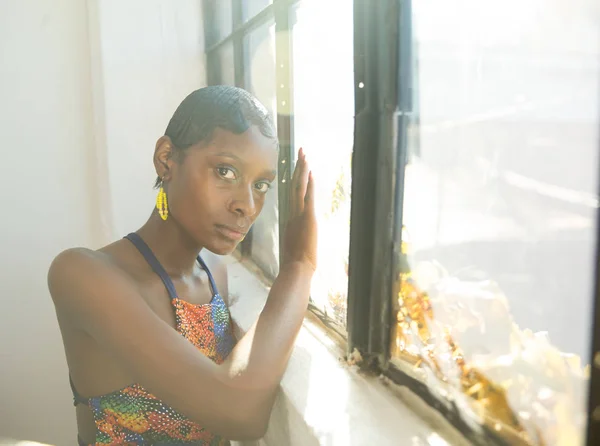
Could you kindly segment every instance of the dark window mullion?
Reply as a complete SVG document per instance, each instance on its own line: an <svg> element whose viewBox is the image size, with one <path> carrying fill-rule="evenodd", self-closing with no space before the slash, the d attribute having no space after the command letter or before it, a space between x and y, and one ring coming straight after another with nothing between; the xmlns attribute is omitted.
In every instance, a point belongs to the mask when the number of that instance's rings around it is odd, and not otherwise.
<svg viewBox="0 0 600 446"><path fill-rule="evenodd" d="M276 99L277 127L279 143L278 180L279 246L280 265L284 243L285 229L289 213L289 189L295 159L294 154L293 89L292 48L292 25L290 19L290 8L291 2L278 1L273 4L274 11L276 38Z"/></svg>
<svg viewBox="0 0 600 446"><path fill-rule="evenodd" d="M235 85L241 88L247 88L245 76L246 61L244 55L243 41L244 33L234 32L232 35L233 41L234 61ZM237 29L241 23L242 19L242 0L233 0L232 9L232 17L233 29Z"/></svg>
<svg viewBox="0 0 600 446"><path fill-rule="evenodd" d="M356 105L355 134L352 165L352 187L348 310L347 328L349 350L356 348L368 357L374 356L385 361L389 337L391 284L392 280L393 216L395 164L396 160L397 104L398 5L398 0L383 0L373 3L362 0L354 0L354 11L355 99Z"/></svg>
<svg viewBox="0 0 600 446"><path fill-rule="evenodd" d="M347 316L348 350L351 351L355 348L363 352L367 352L368 342L369 299L372 273L372 255L374 216L374 200L375 196L373 172L376 168L373 157L369 156L369 143L376 146L378 138L375 115L370 111L373 93L372 83L373 77L371 73L373 66L367 62L369 44L368 40L370 16L366 15L368 8L364 1L354 0L354 33L355 105L354 143L352 159L351 214L350 233ZM368 88L359 88L359 84L367 82Z"/></svg>
<svg viewBox="0 0 600 446"><path fill-rule="evenodd" d="M247 62L244 49L244 32L234 32L232 35L232 39L234 55L234 73L235 85L241 88L248 89L249 85L246 85L246 72ZM234 30L238 29L242 23L242 0L233 0L232 7L232 21ZM245 257L251 257L252 252L253 234L253 229L251 228L247 235L240 245L241 254Z"/></svg>
<svg viewBox="0 0 600 446"><path fill-rule="evenodd" d="M371 291L369 319L369 352L385 362L387 356L391 326L391 301L393 277L393 237L395 224L394 217L396 161L398 156L398 87L399 21L399 1L379 2L379 8L375 10L377 27L372 31L377 33L377 95L380 139L376 155L377 159L375 214L375 226Z"/></svg>
<svg viewBox="0 0 600 446"><path fill-rule="evenodd" d="M232 29L235 30L239 29L239 28L242 24L242 4L243 0L232 0Z"/></svg>
<svg viewBox="0 0 600 446"><path fill-rule="evenodd" d="M590 445L597 444L598 438L600 438L600 211L597 211L597 219L595 255L596 262L595 267L594 300L593 311L593 326L591 332L592 337L591 342L591 352L587 359L587 363L592 364L590 379L588 390L588 413L587 436L586 445ZM600 183L598 193L600 197ZM600 152L600 144L598 149Z"/></svg>
<svg viewBox="0 0 600 446"><path fill-rule="evenodd" d="M236 37L243 36L267 22L271 19L273 12L274 5L272 4L267 7L255 16L244 22L242 19L241 2L234 0L232 7L232 13L234 21L232 33L224 37L219 41L207 47L207 52L211 52L219 49L225 44ZM294 2L299 0L286 0L286 2ZM235 5L239 3L239 7Z"/></svg>
<svg viewBox="0 0 600 446"><path fill-rule="evenodd" d="M413 68L412 49L413 45L412 30L412 7L411 0L403 0L398 11L399 18L398 41L398 58L397 65L398 85L397 94L398 114L396 120L397 129L396 138L395 187L393 210L393 246L390 290L389 301L389 324L386 328L388 336L385 355L387 369L390 349L390 342L395 342L395 338L390 340L392 324L397 324L396 314L399 309L396 297L399 291L399 279L400 272L405 270L407 265L406 255L402 251L402 238L405 172L408 156L408 137L409 127L414 120L413 100Z"/></svg>
<svg viewBox="0 0 600 446"><path fill-rule="evenodd" d="M203 20L204 36L206 60L206 67L207 85L213 85L218 83L220 79L220 64L217 63L216 51L208 51L209 43L212 39L214 30L211 24L215 22L216 16L215 6L213 2L204 0L203 5Z"/></svg>

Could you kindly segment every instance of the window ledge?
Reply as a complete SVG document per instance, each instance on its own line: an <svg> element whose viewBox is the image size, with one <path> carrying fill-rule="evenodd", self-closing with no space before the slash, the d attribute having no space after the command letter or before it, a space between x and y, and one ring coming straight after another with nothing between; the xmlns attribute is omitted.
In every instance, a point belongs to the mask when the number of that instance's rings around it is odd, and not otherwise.
<svg viewBox="0 0 600 446"><path fill-rule="evenodd" d="M274 407L268 431L263 439L252 444L263 446L360 445L370 444L385 445L465 445L469 444L438 412L428 406L405 387L396 386L380 378L364 375L354 366L350 366L340 359L344 353L316 322L307 317L298 336L295 348L281 384L281 389ZM233 257L226 257L229 273L230 304L231 312L240 332L247 330L257 317L266 300L268 287L252 273L248 267Z"/></svg>

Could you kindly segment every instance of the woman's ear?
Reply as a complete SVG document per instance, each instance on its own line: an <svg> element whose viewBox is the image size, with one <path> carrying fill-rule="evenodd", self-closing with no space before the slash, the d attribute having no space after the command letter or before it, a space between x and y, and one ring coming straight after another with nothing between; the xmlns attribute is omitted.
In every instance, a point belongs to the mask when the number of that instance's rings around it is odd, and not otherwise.
<svg viewBox="0 0 600 446"><path fill-rule="evenodd" d="M174 149L171 139L167 136L163 136L158 139L156 145L153 160L156 172L159 178L165 180L169 180L172 170L172 166L174 161L173 157Z"/></svg>

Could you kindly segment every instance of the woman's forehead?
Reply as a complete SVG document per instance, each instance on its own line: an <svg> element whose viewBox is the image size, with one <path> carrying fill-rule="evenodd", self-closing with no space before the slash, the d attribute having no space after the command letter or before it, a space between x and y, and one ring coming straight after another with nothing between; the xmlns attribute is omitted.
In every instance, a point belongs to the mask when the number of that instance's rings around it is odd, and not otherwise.
<svg viewBox="0 0 600 446"><path fill-rule="evenodd" d="M206 143L202 151L209 155L215 155L228 156L232 158L237 158L244 163L260 164L265 168L276 170L278 155L278 148L277 141L262 134L257 126L252 126L245 132L241 134L237 134L221 128L217 128L214 132L210 141Z"/></svg>
<svg viewBox="0 0 600 446"><path fill-rule="evenodd" d="M255 147L269 149L277 149L277 144L274 139L264 135L257 126L251 126L248 130L241 134L237 134L219 127L214 130L208 146L216 150L220 149L233 147L242 149Z"/></svg>

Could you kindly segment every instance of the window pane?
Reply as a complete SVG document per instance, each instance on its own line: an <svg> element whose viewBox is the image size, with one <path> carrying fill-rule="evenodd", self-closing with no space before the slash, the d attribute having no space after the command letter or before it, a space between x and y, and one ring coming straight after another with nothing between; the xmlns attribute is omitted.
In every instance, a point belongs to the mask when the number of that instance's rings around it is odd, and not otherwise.
<svg viewBox="0 0 600 446"><path fill-rule="evenodd" d="M342 326L346 324L350 214L351 167L354 125L354 92L353 39L353 2L326 2L315 0L304 0L297 5L292 12L295 23L293 28L294 130L295 148L304 147L316 181L316 199L319 230L319 266L313 282L311 296L314 304ZM331 30L335 21L335 33Z"/></svg>
<svg viewBox="0 0 600 446"><path fill-rule="evenodd" d="M276 104L275 73L275 25L271 22L256 29L244 37L243 43L245 76L245 88L257 97L275 120ZM277 179L267 194L264 207L260 216L254 224L251 252L252 258L263 270L268 275L275 278L279 269L278 261L279 257L278 200Z"/></svg>
<svg viewBox="0 0 600 446"><path fill-rule="evenodd" d="M407 255L394 298L398 322L392 334L391 355L415 365L425 382L450 394L465 413L471 411L513 445L527 439L531 444L564 445L583 444L593 295L598 197L599 59L599 31L594 0L527 2L413 0L413 44L416 116L406 169L403 214L403 245Z"/></svg>
<svg viewBox="0 0 600 446"><path fill-rule="evenodd" d="M274 2L271 0L242 0L242 19L244 22L252 18L262 11L265 8Z"/></svg>
<svg viewBox="0 0 600 446"><path fill-rule="evenodd" d="M232 33L232 0L208 0L205 9L208 16L204 22L208 29L206 46L209 47L217 43Z"/></svg>
<svg viewBox="0 0 600 446"><path fill-rule="evenodd" d="M235 77L234 54L233 41L228 41L218 48L216 55L219 72L219 83L225 85L235 85Z"/></svg>

